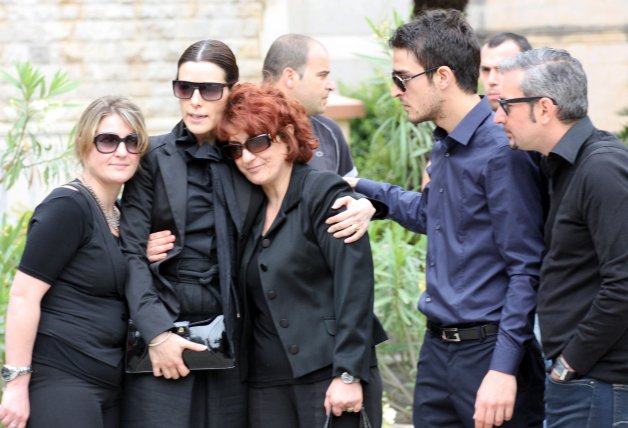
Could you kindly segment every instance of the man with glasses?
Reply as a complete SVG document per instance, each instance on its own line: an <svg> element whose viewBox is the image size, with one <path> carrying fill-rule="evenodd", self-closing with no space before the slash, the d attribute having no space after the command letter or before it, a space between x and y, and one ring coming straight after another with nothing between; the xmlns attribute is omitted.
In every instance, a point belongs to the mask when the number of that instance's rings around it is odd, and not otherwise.
<svg viewBox="0 0 628 428"><path fill-rule="evenodd" d="M321 43L310 37L298 34L286 34L275 40L269 49L264 61L263 70L263 82L269 84L282 91L285 95L294 99L301 103L310 119L314 134L319 140L320 146L315 151L309 165L316 169L333 171L342 176L353 177L357 176L357 170L354 165L348 145L338 124L332 120L322 115L326 109L328 98L331 91L335 90L335 85L330 77L330 59L328 51Z"/></svg>
<svg viewBox="0 0 628 428"><path fill-rule="evenodd" d="M493 113L487 99L478 97L477 88L480 60L480 45L473 31L459 11L426 11L395 31L390 41L393 51L393 84L391 95L399 99L413 124L432 120L435 124L431 179L422 193L404 190L397 186L360 179L349 179L359 192L385 202L389 207L389 217L409 229L427 235L426 286L418 307L427 317L427 329L419 358L414 400L414 426L423 428L459 426L485 428L502 425L512 427L541 427L543 419L543 362L532 328L541 255L543 250L539 171L535 163L524 153L511 150L502 129L492 122Z"/></svg>
<svg viewBox="0 0 628 428"><path fill-rule="evenodd" d="M564 50L545 48L531 50L501 63L502 98L494 121L502 124L512 147L541 153L550 184L550 211L545 228L546 253L543 260L538 295L538 312L545 355L553 364L546 386L546 407L548 427L611 427L628 424L628 150L610 133L596 129L587 115L587 80L581 63Z"/></svg>

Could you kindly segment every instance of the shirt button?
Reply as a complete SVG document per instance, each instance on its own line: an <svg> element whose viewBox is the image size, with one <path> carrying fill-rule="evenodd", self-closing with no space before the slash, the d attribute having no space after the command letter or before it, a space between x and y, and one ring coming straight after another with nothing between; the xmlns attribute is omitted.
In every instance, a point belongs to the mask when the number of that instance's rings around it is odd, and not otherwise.
<svg viewBox="0 0 628 428"><path fill-rule="evenodd" d="M294 355L298 353L299 351L299 347L296 345L291 345L289 348L289 352Z"/></svg>
<svg viewBox="0 0 628 428"><path fill-rule="evenodd" d="M441 228L441 226L440 225L436 225L435 228L436 230L440 230Z"/></svg>
<svg viewBox="0 0 628 428"><path fill-rule="evenodd" d="M424 300L428 303L431 302L431 298L429 297L428 297Z"/></svg>
<svg viewBox="0 0 628 428"><path fill-rule="evenodd" d="M263 264L260 264L260 268L262 272L267 272L268 270L268 269L267 265Z"/></svg>
<svg viewBox="0 0 628 428"><path fill-rule="evenodd" d="M446 157L450 157L450 154L451 153L447 152L443 155Z"/></svg>
<svg viewBox="0 0 628 428"><path fill-rule="evenodd" d="M429 265L430 267L434 267L435 266L435 262L430 262Z"/></svg>
<svg viewBox="0 0 628 428"><path fill-rule="evenodd" d="M261 244L263 248L265 248L269 247L271 243L270 239L263 239Z"/></svg>
<svg viewBox="0 0 628 428"><path fill-rule="evenodd" d="M283 328L287 328L289 325L289 321L286 319L281 319L279 323L279 325Z"/></svg>
<svg viewBox="0 0 628 428"><path fill-rule="evenodd" d="M444 191L444 189L443 188L439 188L439 193L443 193Z"/></svg>
<svg viewBox="0 0 628 428"><path fill-rule="evenodd" d="M267 292L267 296L269 300L274 300L275 298L276 300L277 294L275 290L271 290Z"/></svg>

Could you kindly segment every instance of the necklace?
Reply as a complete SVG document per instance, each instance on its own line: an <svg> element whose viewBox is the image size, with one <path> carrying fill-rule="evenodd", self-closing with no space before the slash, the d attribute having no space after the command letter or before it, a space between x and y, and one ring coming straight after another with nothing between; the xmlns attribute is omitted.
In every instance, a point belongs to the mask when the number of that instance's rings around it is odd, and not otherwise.
<svg viewBox="0 0 628 428"><path fill-rule="evenodd" d="M109 227L118 234L120 222L120 211L118 207L114 204L112 211L108 212L105 208L103 204L96 194L92 187L85 181L84 177L80 176L78 179L94 199L97 203L103 214Z"/></svg>

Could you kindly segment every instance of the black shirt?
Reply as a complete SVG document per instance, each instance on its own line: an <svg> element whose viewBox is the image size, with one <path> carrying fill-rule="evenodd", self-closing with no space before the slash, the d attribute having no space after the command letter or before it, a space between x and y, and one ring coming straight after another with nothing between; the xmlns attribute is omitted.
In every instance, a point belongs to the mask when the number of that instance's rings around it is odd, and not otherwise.
<svg viewBox="0 0 628 428"><path fill-rule="evenodd" d="M546 226L547 252L543 261L538 298L538 309L544 350L548 358L555 358L562 353L569 364L580 374L611 383L628 383L628 148L619 143L613 135L594 128L589 118L585 117L576 122L554 148L544 161L549 177L551 201L550 217Z"/></svg>
<svg viewBox="0 0 628 428"><path fill-rule="evenodd" d="M185 244L182 252L179 257L184 258L206 258L208 254L215 259L216 248L215 237L214 199L210 168L211 163L221 161L220 151L213 145L205 143L200 145L195 142L189 141L177 141L177 146L187 165L187 204L186 211Z"/></svg>
<svg viewBox="0 0 628 428"><path fill-rule="evenodd" d="M86 195L72 189L57 188L36 208L30 221L26 245L20 264L19 270L50 285L41 302L41 314L33 356L33 362L52 366L79 376L113 386L120 385L122 361L128 315L123 295L123 289L127 271L126 260L95 202L88 200Z"/></svg>

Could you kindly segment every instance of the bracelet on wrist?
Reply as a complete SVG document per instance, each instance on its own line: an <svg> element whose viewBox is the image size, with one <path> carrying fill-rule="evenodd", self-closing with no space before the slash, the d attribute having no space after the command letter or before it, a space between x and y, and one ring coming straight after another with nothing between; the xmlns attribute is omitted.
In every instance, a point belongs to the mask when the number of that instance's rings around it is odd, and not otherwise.
<svg viewBox="0 0 628 428"><path fill-rule="evenodd" d="M148 344L149 347L153 347L158 346L162 344L168 340L172 333L171 331L168 331L166 336L162 339L156 342L152 342Z"/></svg>

